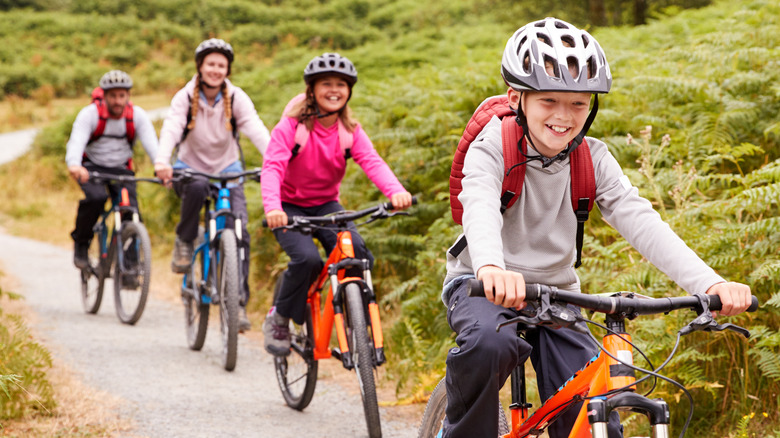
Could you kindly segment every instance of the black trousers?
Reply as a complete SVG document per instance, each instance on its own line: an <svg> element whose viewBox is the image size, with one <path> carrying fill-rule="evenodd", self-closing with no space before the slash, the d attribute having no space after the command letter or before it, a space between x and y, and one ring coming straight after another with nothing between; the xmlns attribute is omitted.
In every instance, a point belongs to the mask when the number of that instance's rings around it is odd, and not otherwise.
<svg viewBox="0 0 780 438"><path fill-rule="evenodd" d="M528 331L525 340L517 336L515 326L505 326L497 333L495 329L499 323L517 315L517 311L492 304L483 297L468 297L465 281L450 292L447 316L448 322L457 335L457 346L451 349L447 358L446 386L448 399L443 437L498 437L499 392L514 368L530 357L536 373L540 397L543 401L554 394L573 374L584 367L598 352L598 348L589 336L567 329L553 330L541 327ZM579 412L581 403L572 406L547 429L550 438L567 438ZM608 428L610 438L622 438L622 430L617 413L612 414Z"/></svg>
<svg viewBox="0 0 780 438"><path fill-rule="evenodd" d="M186 182L178 181L173 184L174 191L181 199L181 207L180 220L176 228L176 233L180 240L186 242L194 242L198 235L198 227L201 222L201 211L206 201L212 193L218 192L218 188L203 177L196 176ZM248 285L250 236L246 227L248 219L247 206L242 184L230 189L230 203L233 213L242 222L242 237L238 248L243 250L243 256L241 262L241 269L243 280L241 287L240 305L245 306L249 299L249 289ZM226 221L226 227L234 227L234 218L228 217Z"/></svg>
<svg viewBox="0 0 780 438"><path fill-rule="evenodd" d="M88 181L79 185L86 196L79 203L76 217L75 228L70 235L76 244L89 245L93 237L93 227L104 210L106 202L109 198L113 200L118 197L122 187L127 187L130 204L137 208L138 206L136 190L136 184L133 182L121 184L107 184ZM87 161L82 164L90 172L96 171L102 174L132 176L135 172L126 168L112 168L99 166Z"/></svg>
<svg viewBox="0 0 780 438"><path fill-rule="evenodd" d="M337 245L337 229L318 229L311 236L283 229L275 229L274 234L282 248L291 259L283 276L281 288L275 300L276 311L282 316L291 318L300 325L304 321L308 288L316 279L324 264L313 238L317 238L328 255ZM320 216L344 210L338 202L333 201L322 205L310 207L302 207L287 203L282 203L282 208L289 217L296 216ZM355 257L359 259L367 259L373 267L373 256L367 248L354 223L349 222L348 227L351 232Z"/></svg>

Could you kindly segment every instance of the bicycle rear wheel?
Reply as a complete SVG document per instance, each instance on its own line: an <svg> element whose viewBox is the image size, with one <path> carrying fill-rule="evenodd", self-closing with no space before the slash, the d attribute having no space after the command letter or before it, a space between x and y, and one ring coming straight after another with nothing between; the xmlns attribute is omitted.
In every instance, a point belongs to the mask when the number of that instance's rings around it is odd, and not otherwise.
<svg viewBox="0 0 780 438"><path fill-rule="evenodd" d="M114 280L115 305L118 318L124 323L132 325L138 321L143 313L148 296L150 284L151 270L151 245L147 230L142 223L127 222L123 224L119 244L117 248L115 261ZM122 252L122 262L124 266L120 266L119 259L119 252Z"/></svg>
<svg viewBox="0 0 780 438"><path fill-rule="evenodd" d="M204 344L208 326L210 304L202 299L202 295L210 295L210 287L207 282L207 274L204 270L209 248L207 247L197 252L189 271L184 281L187 291L182 292L182 300L185 310L185 317L188 345L190 349L197 351L201 350ZM203 229L199 229L198 237L194 245L196 249L200 247L204 241Z"/></svg>
<svg viewBox="0 0 780 438"><path fill-rule="evenodd" d="M445 379L441 379L430 396L426 406L418 433L418 438L435 438L440 437L446 412L447 400L446 386ZM509 433L509 425L500 402L499 403L498 427L499 433L499 437Z"/></svg>
<svg viewBox="0 0 780 438"><path fill-rule="evenodd" d="M351 283L346 285L346 310L348 315L349 325L347 339L360 386L361 394L368 431L370 438L378 438L382 436L374 376L374 347L367 328L364 303L361 289L357 283Z"/></svg>
<svg viewBox="0 0 780 438"><path fill-rule="evenodd" d="M101 227L100 231L95 232L89 247L88 252L89 266L80 272L81 280L81 295L83 308L86 313L93 314L97 313L101 304L102 300L105 279L104 268L104 263L102 258L101 243L106 234Z"/></svg>
<svg viewBox="0 0 780 438"><path fill-rule="evenodd" d="M237 362L238 322L239 292L239 276L237 239L235 233L232 229L224 229L221 234L219 245L219 259L216 282L218 286L220 317L220 324L222 339L222 357L223 367L228 371L234 370Z"/></svg>
<svg viewBox="0 0 780 438"><path fill-rule="evenodd" d="M318 368L318 361L313 359L314 339L314 333L312 323L311 308L307 303L305 322L300 326L290 320L291 351L288 356L274 356L274 362L278 384L287 405L294 409L301 411L311 402L316 387ZM274 300L280 290L283 274L277 280L274 291Z"/></svg>

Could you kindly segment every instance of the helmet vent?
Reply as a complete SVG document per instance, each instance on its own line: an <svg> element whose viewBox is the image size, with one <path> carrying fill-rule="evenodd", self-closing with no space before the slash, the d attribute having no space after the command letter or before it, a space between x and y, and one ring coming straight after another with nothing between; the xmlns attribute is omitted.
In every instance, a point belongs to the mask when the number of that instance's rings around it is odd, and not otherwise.
<svg viewBox="0 0 780 438"><path fill-rule="evenodd" d="M555 27L559 29L569 29L569 27L566 23L556 20L554 23Z"/></svg>
<svg viewBox="0 0 780 438"><path fill-rule="evenodd" d="M557 61L554 58L544 54L544 61L545 69L552 67L552 75L548 70L547 72L548 76L553 76L557 78L561 78Z"/></svg>
<svg viewBox="0 0 780 438"><path fill-rule="evenodd" d="M550 39L547 35L539 33L537 33L537 39L545 43L547 46L552 47L552 44Z"/></svg>
<svg viewBox="0 0 780 438"><path fill-rule="evenodd" d="M561 36L561 40L564 46L574 48L572 47L576 47L574 38L569 35L563 35L565 36Z"/></svg>
<svg viewBox="0 0 780 438"><path fill-rule="evenodd" d="M575 80L578 79L580 68L578 61L575 57L568 57L567 60L569 71L572 75Z"/></svg>
<svg viewBox="0 0 780 438"><path fill-rule="evenodd" d="M583 34L582 37L584 47L587 48L590 42L587 36Z"/></svg>

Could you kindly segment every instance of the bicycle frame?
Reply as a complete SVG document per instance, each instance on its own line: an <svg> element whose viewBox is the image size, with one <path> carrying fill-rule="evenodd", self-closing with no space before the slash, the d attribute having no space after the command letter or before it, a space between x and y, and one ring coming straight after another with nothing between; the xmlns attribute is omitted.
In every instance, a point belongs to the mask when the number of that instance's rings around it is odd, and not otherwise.
<svg viewBox="0 0 780 438"><path fill-rule="evenodd" d="M350 231L340 231L337 236L337 244L329 256L324 267L316 280L309 288L307 301L311 309L312 323L315 340L313 354L315 360L330 358L335 355L341 360L345 368L352 369L354 365L348 345L344 319L342 298L345 287L349 283L359 283L363 291L368 293L368 313L374 345L376 366L385 362L382 330L378 307L375 300L368 261L355 259L354 248L352 244L352 236ZM351 266L363 267L363 277L345 277L345 269ZM329 349L334 323L338 342L338 352ZM321 307L322 291L327 281L330 281L330 294L327 294L325 304Z"/></svg>
<svg viewBox="0 0 780 438"><path fill-rule="evenodd" d="M586 366L575 374L552 396L548 399L528 418L529 406L525 401L523 368L519 367L512 374L512 404L510 408L512 427L511 432L503 436L510 438L533 436L537 429L543 429L572 403L596 397L599 402L607 398L600 396L614 390L623 390L628 396L617 398L614 409L627 408L649 414L655 437L668 436L669 412L667 405L661 400L650 400L633 392L636 388L634 384L636 380L633 370L624 364L633 365L633 348L630 343L631 337L627 334L622 320L614 320L607 324L619 334L609 334L603 337L602 347L623 362L622 364L603 352L592 358ZM589 417L593 418L591 414L592 407L587 403L582 406L569 438L607 437L606 418L609 412L599 421L593 421L599 425L591 425ZM594 427L593 436L590 427ZM522 382L517 384L518 379Z"/></svg>
<svg viewBox="0 0 780 438"><path fill-rule="evenodd" d="M242 225L240 219L236 218L231 208L229 187L220 187L215 198L210 197L206 199L204 206L206 214L204 218L205 225L204 242L194 249L192 263L197 263L198 254L204 251L203 264L204 279L216 278L216 270L220 256L218 252L220 235L225 228L228 215L234 219L236 237L240 241L242 233ZM215 284L210 284L209 294L201 294L193 289L193 294L201 302L205 304L211 304L217 293ZM188 290L189 274L184 274L182 281L182 290ZM214 199L216 207L213 211L210 207L212 199ZM238 280L243 282L243 277Z"/></svg>
<svg viewBox="0 0 780 438"><path fill-rule="evenodd" d="M110 248L115 247L116 237L121 231L122 227L122 215L125 213L132 213L132 222L140 222L138 210L130 204L128 191L126 187L122 187L116 199L112 199L112 205L102 213L100 218L93 230L94 233L99 233L100 237L101 264L101 268L105 269L104 263L110 259ZM114 223L110 231L107 225L108 217L113 215ZM120 250L118 254L120 266L124 266L123 262L124 252Z"/></svg>

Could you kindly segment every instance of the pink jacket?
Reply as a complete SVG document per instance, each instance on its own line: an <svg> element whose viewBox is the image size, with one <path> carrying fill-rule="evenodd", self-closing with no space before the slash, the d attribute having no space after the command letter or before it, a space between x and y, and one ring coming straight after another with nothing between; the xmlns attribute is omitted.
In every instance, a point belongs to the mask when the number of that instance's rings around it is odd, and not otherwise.
<svg viewBox="0 0 780 438"><path fill-rule="evenodd" d="M193 96L195 81L194 77L172 99L171 106L161 129L159 149L155 163L169 164L173 149L180 140L187 122L187 115L190 110L190 98L198 99L199 105L194 129L190 131L184 141L179 145L178 158L194 169L209 173L216 173L224 169L239 159L239 147L233 137L233 133L226 128L224 102L220 101L213 107L206 105L198 95ZM263 155L269 139L268 130L260 119L250 98L242 89L233 85L226 78L227 94L233 96L232 110L240 133L247 136Z"/></svg>
<svg viewBox="0 0 780 438"><path fill-rule="evenodd" d="M289 117L283 117L272 131L270 141L264 157L263 170L261 182L263 201L265 211L281 210L281 203L286 202L304 207L321 205L327 202L339 200L340 185L346 171L346 160L340 146L338 134L338 123L326 129L316 120L306 146L302 148L296 157L291 161L297 120ZM384 161L377 153L367 135L358 124L353 133L354 141L351 150L351 156L371 180L388 198L395 194L405 192L404 188Z"/></svg>

